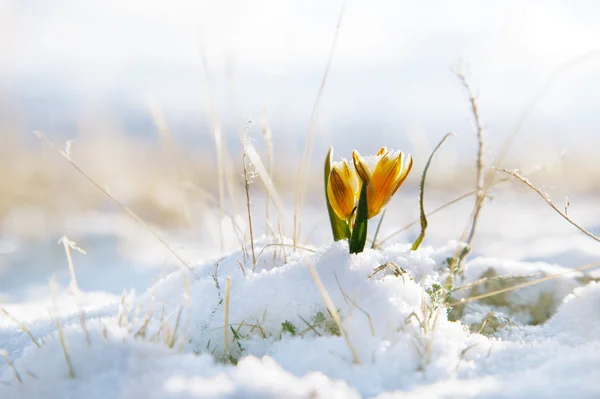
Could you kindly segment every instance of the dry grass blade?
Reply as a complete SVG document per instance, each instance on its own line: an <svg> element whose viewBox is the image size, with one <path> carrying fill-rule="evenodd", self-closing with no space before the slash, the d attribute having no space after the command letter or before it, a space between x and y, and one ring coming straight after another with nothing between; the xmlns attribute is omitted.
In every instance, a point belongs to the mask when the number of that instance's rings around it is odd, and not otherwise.
<svg viewBox="0 0 600 399"><path fill-rule="evenodd" d="M86 251L80 248L76 243L64 235L58 242L59 244L63 243L69 267L70 277L69 291L76 296L76 299L80 322L81 327L85 334L88 346L91 345L91 339L85 321L85 316L80 301L81 291L78 286L76 276L74 264L71 250L74 249L85 255Z"/></svg>
<svg viewBox="0 0 600 399"><path fill-rule="evenodd" d="M316 270L313 264L307 263L307 267L326 305L329 312L334 320L348 347L352 355L355 364L361 364L358 354L353 347L350 341L347 333L342 324L341 319L335 306Z"/></svg>
<svg viewBox="0 0 600 399"><path fill-rule="evenodd" d="M313 106L305 139L301 161L296 184L296 191L294 207L294 222L293 241L295 245L299 241L301 228L300 223L301 215L304 205L306 193L306 181L309 171L309 166L311 161L314 144L315 134L315 128L317 116L317 112L327 81L328 76L337 44L340 29L346 6L345 0L339 14L334 36L328 59L320 87Z"/></svg>
<svg viewBox="0 0 600 399"><path fill-rule="evenodd" d="M76 243L64 235L58 242L59 244L63 244L68 263L70 275L70 279L69 290L76 294L80 293L80 290L78 286L76 276L74 264L71 250L74 249L81 253L85 255L86 251L80 248Z"/></svg>
<svg viewBox="0 0 600 399"><path fill-rule="evenodd" d="M571 219L567 214L568 207L565 208L565 211L560 210L551 200L548 195L535 186L526 178L520 174L516 170L512 170L501 168L497 169L498 170L508 174L520 181L533 190L546 201L547 204L549 205L560 215L568 222L579 230L586 235L596 241L600 242L600 237L596 236Z"/></svg>
<svg viewBox="0 0 600 399"><path fill-rule="evenodd" d="M1 312L7 317L11 320L15 322L24 333L26 333L33 343L39 348L41 347L41 346L35 338L29 329L26 325L11 314L3 307L0 306L0 312Z"/></svg>
<svg viewBox="0 0 600 399"><path fill-rule="evenodd" d="M54 305L54 317L60 341L68 371L70 379L74 379L75 375L66 343L66 340L58 316L58 311L56 302L55 291L55 282L53 276L50 281L50 287L53 305Z"/></svg>
<svg viewBox="0 0 600 399"><path fill-rule="evenodd" d="M228 276L226 280L225 299L225 304L224 327L224 354L228 357L230 353L229 350L229 316L230 294L231 278Z"/></svg>
<svg viewBox="0 0 600 399"><path fill-rule="evenodd" d="M246 141L246 153L256 173L265 186L268 195L273 202L278 213L279 223L283 224L283 229L286 230L288 223L286 218L285 207L271 176L261 160L259 155L251 141Z"/></svg>
<svg viewBox="0 0 600 399"><path fill-rule="evenodd" d="M7 351L3 349L0 349L0 356L4 357L6 363L12 371L20 385L24 384L20 375L10 358Z"/></svg>
<svg viewBox="0 0 600 399"><path fill-rule="evenodd" d="M262 248L257 257L257 262L263 254L266 249L273 246L286 248L286 247L299 249L302 250L312 253L316 253L317 251L313 249L305 247L297 246L292 245L294 244L275 243L272 243L268 244L264 244L266 245Z"/></svg>
<svg viewBox="0 0 600 399"><path fill-rule="evenodd" d="M467 298L465 298L451 304L450 307L490 297L530 286L535 285L540 283L558 278L564 275L570 274L600 266L600 262L594 262L577 268L560 273L547 276L531 281L519 284L483 294Z"/></svg>
<svg viewBox="0 0 600 399"><path fill-rule="evenodd" d="M251 123L249 120L243 133L242 141L242 145L243 153L242 152L243 168L244 184L246 199L247 211L249 227L250 240L252 256L253 266L253 271L256 266L256 259L254 243L253 225L252 220L251 204L249 190L250 183L252 182L252 177L248 169L246 144L248 140L247 131L250 129Z"/></svg>
<svg viewBox="0 0 600 399"><path fill-rule="evenodd" d="M455 261L450 267L454 273L461 269L465 258L471 253L471 245L475 235L479 218L486 196L487 188L485 184L485 179L484 170L485 166L484 161L484 152L485 144L483 134L483 125L481 121L477 99L470 86L463 72L457 71L455 74L460 81L467 93L476 129L476 134L478 142L478 149L476 167L476 197L469 230L466 240L466 244L462 250L454 257Z"/></svg>
<svg viewBox="0 0 600 399"><path fill-rule="evenodd" d="M84 177L92 184L137 222L163 245L168 251L176 259L192 274L197 278L198 277L193 270L183 258L175 252L167 242L138 215L112 195L75 163L67 153L57 147L43 132L35 131L34 133L40 138L42 139L62 156Z"/></svg>

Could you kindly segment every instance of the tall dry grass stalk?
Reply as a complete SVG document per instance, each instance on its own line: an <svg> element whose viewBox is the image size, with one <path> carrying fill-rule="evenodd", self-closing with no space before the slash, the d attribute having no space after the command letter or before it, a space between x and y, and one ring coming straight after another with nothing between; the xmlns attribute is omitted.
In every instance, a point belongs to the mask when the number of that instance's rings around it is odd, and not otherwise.
<svg viewBox="0 0 600 399"><path fill-rule="evenodd" d="M55 291L56 289L56 283L53 276L50 280L50 288L53 306L53 314L56 325L59 338L63 352L70 380L75 378L75 374L68 350L65 337L59 320L58 313L58 307L57 307Z"/></svg>
<svg viewBox="0 0 600 399"><path fill-rule="evenodd" d="M68 263L70 275L69 291L74 295L77 304L81 327L85 335L88 346L91 345L91 339L86 325L84 312L80 302L81 292L77 283L77 281L74 264L71 251L73 249L85 255L87 254L85 250L81 249L76 243L64 235L58 242L59 244L63 243Z"/></svg>
<svg viewBox="0 0 600 399"><path fill-rule="evenodd" d="M254 242L254 238L252 218L250 195L249 191L249 187L253 177L248 168L246 147L247 139L248 141L247 132L250 127L250 123L249 121L243 134L242 147L243 172L244 180L244 184L246 199L247 212L249 228L251 251L252 255L253 267L253 272L256 266L256 259Z"/></svg>
<svg viewBox="0 0 600 399"><path fill-rule="evenodd" d="M3 349L0 348L0 355L4 358L6 363L11 370L12 370L15 377L21 386L22 384L23 386L23 381L19 373L11 360L7 351Z"/></svg>
<svg viewBox="0 0 600 399"><path fill-rule="evenodd" d="M147 231L177 260L192 274L197 278L198 277L193 270L185 260L153 229L139 216L135 212L125 205L105 189L94 179L87 173L75 162L71 158L69 154L58 148L42 131L35 131L34 133L67 160L75 169L78 172L106 196L116 204Z"/></svg>
<svg viewBox="0 0 600 399"><path fill-rule="evenodd" d="M485 148L484 131L479 112L478 100L471 88L463 71L457 70L455 74L464 88L467 94L475 127L475 131L478 143L478 148L476 164L476 197L474 207L472 212L470 225L466 236L465 245L454 258L451 268L453 273L460 272L464 267L464 261L472 251L472 242L475 236L479 219L487 194L487 188L485 178L485 167L484 154Z"/></svg>
<svg viewBox="0 0 600 399"><path fill-rule="evenodd" d="M318 93L314 102L304 143L301 161L296 181L296 190L294 202L294 219L293 242L295 246L300 241L301 228L301 219L306 198L306 185L309 173L314 144L317 113L326 84L328 76L337 44L341 23L342 22L346 6L345 0L341 8L336 26L332 44L324 73Z"/></svg>
<svg viewBox="0 0 600 399"><path fill-rule="evenodd" d="M229 345L229 315L230 297L231 279L228 275L226 279L225 298L225 302L224 325L224 353L227 358L230 354Z"/></svg>
<svg viewBox="0 0 600 399"><path fill-rule="evenodd" d="M28 327L22 322L15 317L4 308L5 307L0 306L0 312L2 313L11 320L16 323L19 327L30 339L34 344L36 347L40 348L41 346L39 342L37 340L33 335Z"/></svg>
<svg viewBox="0 0 600 399"><path fill-rule="evenodd" d="M342 321L336 307L326 289L314 265L307 262L306 264L313 280L318 290L322 297L329 312L334 320L348 347L353 358L355 364L359 365L361 362L358 354L350 342L348 335L342 324Z"/></svg>
<svg viewBox="0 0 600 399"><path fill-rule="evenodd" d="M600 238L584 228L568 216L568 209L570 204L567 198L567 204L564 211L560 210L552 201L547 193L544 192L539 188L534 185L525 177L515 170L511 170L500 168L499 171L506 173L511 176L518 180L524 184L535 192L553 209L565 220L587 236L595 240L596 241L600 242Z"/></svg>

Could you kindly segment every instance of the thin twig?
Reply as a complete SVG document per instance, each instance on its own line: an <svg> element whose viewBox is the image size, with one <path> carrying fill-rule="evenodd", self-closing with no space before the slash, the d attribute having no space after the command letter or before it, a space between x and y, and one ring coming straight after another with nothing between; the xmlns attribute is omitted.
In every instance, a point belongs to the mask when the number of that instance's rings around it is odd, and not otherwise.
<svg viewBox="0 0 600 399"><path fill-rule="evenodd" d="M544 199L545 202L549 205L561 216L568 222L579 230L586 235L596 241L600 242L600 237L595 236L594 234L584 228L568 216L566 212L561 211L551 200L548 195L535 186L526 178L520 174L516 170L512 170L501 168L496 169L508 174L517 179L536 192L540 196ZM568 209L567 207L565 211Z"/></svg>
<svg viewBox="0 0 600 399"><path fill-rule="evenodd" d="M311 161L315 136L314 132L317 118L317 112L324 91L336 48L341 25L345 11L346 5L345 0L340 10L328 59L319 90L312 109L304 144L300 167L298 173L296 185L296 191L294 207L294 212L293 241L294 245L298 244L301 227L300 223L301 215L304 206L306 191L306 183L309 166Z"/></svg>
<svg viewBox="0 0 600 399"><path fill-rule="evenodd" d="M454 273L462 267L464 260L471 252L471 245L475 235L481 210L486 197L487 188L485 184L485 179L484 170L485 166L484 161L484 154L485 144L483 134L483 127L479 113L477 98L473 92L465 76L461 71L457 71L456 75L467 92L468 99L471 106L471 110L476 128L476 134L478 142L478 149L476 167L476 184L477 194L471 219L470 230L465 241L466 245L462 249L456 258L455 262L452 266Z"/></svg>
<svg viewBox="0 0 600 399"><path fill-rule="evenodd" d="M35 131L34 133L48 144L61 155L84 177L105 195L115 203L154 237L191 273L197 278L198 277L193 270L183 258L175 252L167 242L139 216L128 207L112 195L98 183L88 174L74 162L68 154L59 148L41 131Z"/></svg>

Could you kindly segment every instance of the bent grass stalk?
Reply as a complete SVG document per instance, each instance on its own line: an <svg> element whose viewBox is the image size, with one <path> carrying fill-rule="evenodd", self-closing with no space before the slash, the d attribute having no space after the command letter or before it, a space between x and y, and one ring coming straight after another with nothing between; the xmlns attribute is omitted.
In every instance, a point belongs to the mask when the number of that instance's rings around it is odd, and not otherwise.
<svg viewBox="0 0 600 399"><path fill-rule="evenodd" d="M139 216L132 210L112 195L105 189L94 179L88 174L64 151L60 149L41 131L35 131L34 134L43 140L52 148L67 160L75 169L78 172L106 196L116 204L153 236L159 243L195 277L198 278L196 274L186 261L153 229Z"/></svg>
<svg viewBox="0 0 600 399"><path fill-rule="evenodd" d="M520 181L530 188L543 198L545 202L549 205L561 216L568 222L579 230L586 235L596 241L600 242L600 237L595 236L595 235L587 230L577 223L567 215L569 204L568 202L565 208L565 211L561 211L551 200L547 194L537 187L532 184L529 180L520 174L515 170L500 168L499 171L506 173Z"/></svg>

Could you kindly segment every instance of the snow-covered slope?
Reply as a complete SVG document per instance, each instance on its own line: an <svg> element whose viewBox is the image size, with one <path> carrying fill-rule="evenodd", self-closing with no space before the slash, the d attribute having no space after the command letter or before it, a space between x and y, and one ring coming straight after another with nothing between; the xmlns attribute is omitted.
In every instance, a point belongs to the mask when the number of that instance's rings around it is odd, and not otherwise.
<svg viewBox="0 0 600 399"><path fill-rule="evenodd" d="M183 270L167 275L142 294L119 297L90 293L74 296L64 292L56 300L57 311L45 312L53 306L51 301L5 306L12 316L25 323L41 347L37 347L14 321L6 317L0 319L0 341L10 362L1 366L0 397L15 398L308 398L411 397L452 398L599 397L600 387L595 383L600 377L600 286L592 282L584 287L577 272L509 294L508 303L533 307L544 293L552 292L552 317L540 326L529 325L530 319L496 303L475 302L463 308L460 321L449 321L435 290L446 280L446 259L454 254L457 243L411 252L405 244L349 256L345 242L327 247L294 253L288 248L270 246L262 252L253 273L251 257L239 250L222 258L199 262L193 274ZM492 268L500 275L519 275L524 279L563 272L560 267L543 263L509 262L496 259L476 258L468 265L463 284L471 284ZM342 329L336 324L309 269L314 267L342 320ZM472 331L491 310L497 319L506 321L484 335ZM227 351L225 341L226 278L230 278ZM61 321L68 362L56 326L55 317ZM85 324L81 324L79 309L83 309Z"/></svg>

